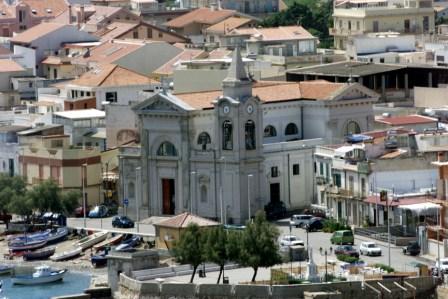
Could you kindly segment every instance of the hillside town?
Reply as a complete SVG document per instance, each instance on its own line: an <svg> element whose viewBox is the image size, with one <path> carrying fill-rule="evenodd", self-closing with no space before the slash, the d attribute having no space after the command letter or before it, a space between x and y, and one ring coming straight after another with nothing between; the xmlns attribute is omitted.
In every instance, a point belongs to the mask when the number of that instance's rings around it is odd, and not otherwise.
<svg viewBox="0 0 448 299"><path fill-rule="evenodd" d="M448 298L448 0L0 0L0 294L6 298L217 298L332 298Z"/></svg>

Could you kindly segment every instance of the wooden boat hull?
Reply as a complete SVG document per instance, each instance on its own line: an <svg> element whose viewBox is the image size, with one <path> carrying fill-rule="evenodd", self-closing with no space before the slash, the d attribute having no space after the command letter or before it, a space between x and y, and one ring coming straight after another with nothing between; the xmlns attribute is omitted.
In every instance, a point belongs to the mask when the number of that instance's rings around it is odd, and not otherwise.
<svg viewBox="0 0 448 299"><path fill-rule="evenodd" d="M107 239L102 242L95 245L93 247L95 251L98 251L102 249L107 246L114 245L121 241L123 237L123 234L119 234L109 239Z"/></svg>
<svg viewBox="0 0 448 299"><path fill-rule="evenodd" d="M62 228L57 228L56 232L50 232L47 241L48 244L54 244L62 241L66 238L69 233L69 231L67 227L60 227Z"/></svg>
<svg viewBox="0 0 448 299"><path fill-rule="evenodd" d="M32 252L28 252L24 253L23 258L23 259L27 261L34 260L39 260L46 259L53 255L55 252L56 247L49 247L47 248L43 248L43 249Z"/></svg>
<svg viewBox="0 0 448 299"><path fill-rule="evenodd" d="M50 259L50 260L54 261L58 261L67 260L75 257L81 254L82 253L82 249L83 248L79 247L72 250L67 251L57 254L51 256Z"/></svg>
<svg viewBox="0 0 448 299"><path fill-rule="evenodd" d="M28 242L11 244L9 245L9 249L12 251L24 251L33 250L41 248L45 246L47 242L46 238L45 240L34 241Z"/></svg>
<svg viewBox="0 0 448 299"><path fill-rule="evenodd" d="M57 281L62 280L67 270L65 269L57 271L53 271L50 276L36 277L31 276L33 275L20 276L12 277L11 280L13 284L24 285L33 285L49 283Z"/></svg>

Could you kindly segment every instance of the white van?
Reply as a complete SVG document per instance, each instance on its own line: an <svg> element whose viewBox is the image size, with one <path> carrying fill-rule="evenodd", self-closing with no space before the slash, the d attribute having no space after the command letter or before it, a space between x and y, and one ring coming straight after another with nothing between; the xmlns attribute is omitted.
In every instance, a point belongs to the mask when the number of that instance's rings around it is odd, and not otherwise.
<svg viewBox="0 0 448 299"><path fill-rule="evenodd" d="M291 226L300 227L305 227L305 225L309 223L309 221L315 216L311 215L292 215L290 220L290 224Z"/></svg>

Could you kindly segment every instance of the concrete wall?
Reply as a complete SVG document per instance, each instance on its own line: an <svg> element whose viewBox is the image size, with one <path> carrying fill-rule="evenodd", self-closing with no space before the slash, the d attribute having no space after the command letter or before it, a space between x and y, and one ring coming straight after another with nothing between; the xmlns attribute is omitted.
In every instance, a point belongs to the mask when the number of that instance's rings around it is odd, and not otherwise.
<svg viewBox="0 0 448 299"><path fill-rule="evenodd" d="M341 292L341 298L346 299L361 298L368 299L378 298L378 295L368 288L364 286L361 281L342 282L327 284L318 283L316 284L292 285L224 285L208 284L170 283L144 282L135 280L124 275L120 275L118 298L122 299L141 298L193 298L226 299L253 298L292 299L303 298L305 292L333 291L337 291ZM413 285L417 288L417 295L423 295L435 289L436 285L435 279L431 277L416 277L414 278L406 278L405 281ZM398 280L385 280L381 282L393 291L394 298L399 298L402 293L402 298L414 298L412 291L404 293L392 283ZM375 281L368 281L368 284L380 289ZM410 289L408 286L404 285L405 288Z"/></svg>
<svg viewBox="0 0 448 299"><path fill-rule="evenodd" d="M414 103L415 107L428 108L439 108L446 107L446 97L448 90L447 88L440 88L418 87L414 87Z"/></svg>

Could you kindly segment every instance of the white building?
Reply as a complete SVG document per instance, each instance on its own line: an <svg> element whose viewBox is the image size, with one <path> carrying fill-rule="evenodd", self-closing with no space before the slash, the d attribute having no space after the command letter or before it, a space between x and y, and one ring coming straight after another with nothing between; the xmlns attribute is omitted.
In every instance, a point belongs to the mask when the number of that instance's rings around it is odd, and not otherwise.
<svg viewBox="0 0 448 299"><path fill-rule="evenodd" d="M165 91L150 95L132 108L137 115L140 140L138 145L122 147L120 169L120 197L129 199L128 214L134 217L137 203L140 218L156 215L170 215L189 210L204 217L221 219L225 222L241 223L269 202L283 202L287 208L302 208L310 205L314 198L313 168L312 157L313 147L325 140L341 140L347 133L370 129L373 121L372 105L379 96L358 84L332 83L324 81L296 82L252 82L245 72L240 54L236 48L227 78L223 79L222 90L174 95Z"/></svg>

